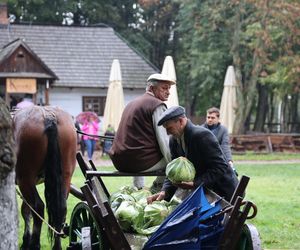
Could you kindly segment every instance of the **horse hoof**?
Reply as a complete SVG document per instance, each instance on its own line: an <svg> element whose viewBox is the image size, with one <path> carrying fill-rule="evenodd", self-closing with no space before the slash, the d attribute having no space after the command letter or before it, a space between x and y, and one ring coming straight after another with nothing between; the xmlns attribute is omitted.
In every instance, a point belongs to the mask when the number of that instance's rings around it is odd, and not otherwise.
<svg viewBox="0 0 300 250"><path fill-rule="evenodd" d="M30 247L26 246L21 245L20 250L29 250L29 248Z"/></svg>
<svg viewBox="0 0 300 250"><path fill-rule="evenodd" d="M31 245L29 249L32 250L40 250L41 249L39 244L37 245Z"/></svg>

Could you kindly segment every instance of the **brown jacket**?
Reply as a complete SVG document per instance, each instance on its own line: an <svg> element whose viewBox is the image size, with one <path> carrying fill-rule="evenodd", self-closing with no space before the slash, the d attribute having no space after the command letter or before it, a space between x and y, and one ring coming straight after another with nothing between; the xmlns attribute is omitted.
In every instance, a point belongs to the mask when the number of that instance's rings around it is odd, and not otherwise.
<svg viewBox="0 0 300 250"><path fill-rule="evenodd" d="M146 93L131 102L125 107L118 130L114 139L112 147L110 152L110 156L115 166L119 171L130 172L134 173L146 170L150 168L163 158L163 156L160 150L158 142L156 138L152 117L154 110L160 105L165 103L148 93Z"/></svg>

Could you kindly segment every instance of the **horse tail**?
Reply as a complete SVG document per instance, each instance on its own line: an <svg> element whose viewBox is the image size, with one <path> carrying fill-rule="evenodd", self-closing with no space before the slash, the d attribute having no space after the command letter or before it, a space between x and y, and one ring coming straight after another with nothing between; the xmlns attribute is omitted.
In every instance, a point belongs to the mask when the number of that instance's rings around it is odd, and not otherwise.
<svg viewBox="0 0 300 250"><path fill-rule="evenodd" d="M61 156L58 140L58 133L57 124L56 120L45 118L45 133L48 138L48 142L47 153L45 159L44 165L45 169L45 196L46 204L48 215L48 220L49 224L59 231L61 230L65 217L66 210L66 206L65 191L63 187L62 169ZM49 229L48 234L51 240L53 240L54 233Z"/></svg>

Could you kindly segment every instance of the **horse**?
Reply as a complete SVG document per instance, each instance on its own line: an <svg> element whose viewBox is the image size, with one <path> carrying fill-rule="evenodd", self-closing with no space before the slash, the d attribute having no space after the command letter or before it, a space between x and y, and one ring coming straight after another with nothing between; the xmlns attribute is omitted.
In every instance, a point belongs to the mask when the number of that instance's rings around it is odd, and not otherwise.
<svg viewBox="0 0 300 250"><path fill-rule="evenodd" d="M77 136L73 119L71 115L59 108L50 106L31 106L17 111L13 118L13 127L17 159L16 166L16 182L24 199L21 206L21 213L25 223L23 238L21 249L40 249L40 238L42 221L31 209L26 202L44 219L44 210L45 206L35 186L44 181L45 189L44 193L48 215L48 223L58 232L62 231L67 209L66 202L70 189L71 178L76 165ZM61 249L61 245L60 236L49 229L48 231L53 249ZM33 220L32 232L31 233L30 226L31 216Z"/></svg>

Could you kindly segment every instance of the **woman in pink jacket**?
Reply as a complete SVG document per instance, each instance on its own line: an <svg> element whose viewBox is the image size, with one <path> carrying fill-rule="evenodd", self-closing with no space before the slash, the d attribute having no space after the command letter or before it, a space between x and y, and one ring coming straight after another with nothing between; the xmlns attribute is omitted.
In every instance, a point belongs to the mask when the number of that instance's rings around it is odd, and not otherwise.
<svg viewBox="0 0 300 250"><path fill-rule="evenodd" d="M81 129L84 133L94 135L98 135L98 131L99 127L98 123L91 117L88 118L88 119L83 125ZM88 155L89 160L92 160L92 157L93 155L96 142L98 140L97 137L92 137L85 135L84 134L82 138L85 143Z"/></svg>

